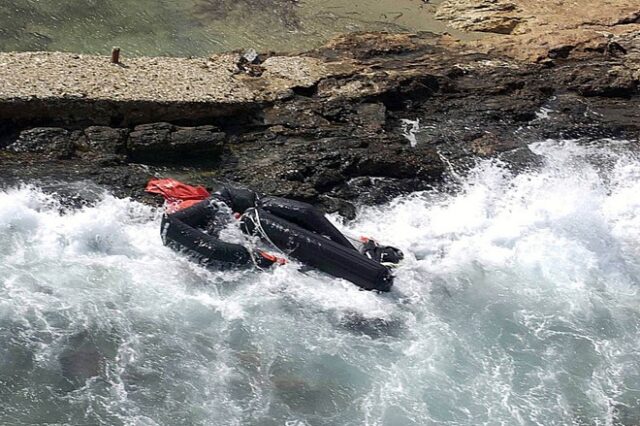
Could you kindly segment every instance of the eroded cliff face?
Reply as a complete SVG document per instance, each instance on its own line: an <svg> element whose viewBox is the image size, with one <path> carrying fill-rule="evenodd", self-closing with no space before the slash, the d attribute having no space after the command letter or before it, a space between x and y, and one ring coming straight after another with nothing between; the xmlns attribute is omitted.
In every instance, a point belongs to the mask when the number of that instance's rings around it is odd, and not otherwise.
<svg viewBox="0 0 640 426"><path fill-rule="evenodd" d="M144 199L143 185L151 175L172 176L203 184L218 179L236 181L268 193L307 200L352 217L354 202L380 202L400 193L423 189L440 182L451 167L462 169L478 156L498 156L515 168L534 167L538 159L526 148L529 142L548 137L623 137L636 140L640 137L639 108L638 33L632 5L622 0L599 15L571 5L563 12L580 16L573 24L559 16L557 1L530 5L514 1L466 2L445 1L438 15L462 27L484 23L491 36L468 43L430 34L358 33L338 37L321 48L302 55L263 55L254 63L247 63L238 52L199 59L128 58L121 66L109 64L107 58L62 54L0 54L0 148L0 181L11 184L21 180L45 182L87 179L108 187L117 194ZM611 32L590 40L608 24ZM407 132L412 128L417 131L415 143Z"/></svg>

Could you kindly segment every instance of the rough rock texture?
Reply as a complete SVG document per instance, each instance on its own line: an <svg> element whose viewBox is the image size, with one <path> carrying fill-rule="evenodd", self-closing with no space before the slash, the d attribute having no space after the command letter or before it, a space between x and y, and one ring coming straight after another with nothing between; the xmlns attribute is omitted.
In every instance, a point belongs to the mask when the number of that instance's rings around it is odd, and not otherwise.
<svg viewBox="0 0 640 426"><path fill-rule="evenodd" d="M631 46L637 46L637 35L640 30L640 3L636 0L591 0L569 1L547 0L445 0L438 8L436 17L459 29L498 34L508 34L508 36L495 36L467 43L468 47L475 50L498 53L525 60L540 61L549 59L572 57L590 57L595 53L614 55L624 54Z"/></svg>
<svg viewBox="0 0 640 426"><path fill-rule="evenodd" d="M523 21L520 15L523 13L516 3L509 1L483 0L479 1L461 0L447 0L438 7L436 18L448 21L453 27L469 31L487 32L491 33L508 34L512 33L518 24Z"/></svg>
<svg viewBox="0 0 640 426"><path fill-rule="evenodd" d="M129 131L126 129L115 129L103 126L90 126L83 131L86 139L86 145L84 148L88 151L92 152L118 155L119 154L125 154L126 150L126 142Z"/></svg>
<svg viewBox="0 0 640 426"><path fill-rule="evenodd" d="M354 202L377 203L404 192L425 189L442 181L452 167L458 171L472 165L477 157L500 157L515 169L535 166L540 160L526 148L529 142L549 137L623 137L636 140L640 137L639 107L638 34L628 31L602 49L587 50L584 45L562 48L560 41L528 48L537 27L555 28L562 38L575 29L567 22L528 14L539 10L516 0L510 6L500 0L471 3L483 6L482 16L514 16L519 20L509 35L497 35L468 44L430 34L351 34L338 37L323 47L300 56L270 56L249 70L232 54L206 59L138 59L119 67L108 64L104 58L56 54L0 54L0 106L0 148L0 177L0 183L9 184L22 180L44 182L86 179L112 189L115 193L147 200L142 192L146 179L154 175L174 177L205 185L219 179L243 183L259 191L311 201L352 218ZM592 25L634 26L631 12L621 7L600 16ZM416 145L409 144L408 122L417 123ZM545 0L537 7L554 12L553 4ZM468 3L448 1L442 7L461 7ZM100 78L80 78L89 70Z"/></svg>
<svg viewBox="0 0 640 426"><path fill-rule="evenodd" d="M212 160L217 159L222 151L224 141L226 135L214 126L182 127L177 127L169 123L153 123L137 126L129 133L126 145L126 151L132 160L137 161L173 162L191 158L206 159Z"/></svg>
<svg viewBox="0 0 640 426"><path fill-rule="evenodd" d="M50 128L44 127L42 128L34 128L22 131L15 142L9 144L8 149L15 152L26 152L43 153L49 157L61 159L66 158L70 158L73 154L77 140L81 137L81 133L77 131L71 131L59 128Z"/></svg>
<svg viewBox="0 0 640 426"><path fill-rule="evenodd" d="M134 161L147 161L159 163L169 163L186 159L215 160L220 156L226 135L214 126L179 127L169 123L160 122L136 126L132 129L91 126L82 131L53 127L37 127L20 131L15 141L8 144L7 150L15 152L43 153L53 158L66 159L76 156L94 158L106 155L127 157Z"/></svg>

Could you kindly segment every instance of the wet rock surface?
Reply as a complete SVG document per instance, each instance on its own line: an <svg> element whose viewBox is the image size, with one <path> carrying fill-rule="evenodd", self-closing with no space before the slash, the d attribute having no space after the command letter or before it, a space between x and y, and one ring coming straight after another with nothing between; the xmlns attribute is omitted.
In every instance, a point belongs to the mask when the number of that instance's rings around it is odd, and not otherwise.
<svg viewBox="0 0 640 426"><path fill-rule="evenodd" d="M148 177L169 176L205 185L219 179L238 182L262 192L310 201L351 218L354 214L353 203L378 203L405 192L426 189L441 182L452 168L463 171L479 157L498 157L516 169L534 167L539 159L526 148L528 143L549 137L598 138L609 136L636 140L640 137L638 75L633 69L637 61L632 48L615 55L594 50L589 57L560 57L533 62L490 52L473 51L448 38L427 34L366 34L341 35L323 47L299 57L270 57L263 64L266 70L257 78L235 70L226 81L242 86L241 99L202 101L189 105L176 102L137 100L131 92L126 100L91 101L74 98L72 111L53 120L39 113L43 104L61 102L61 97L34 100L20 99L20 108L11 113L15 98L0 98L0 121L5 126L0 153L0 183L47 180L66 181L83 179L103 185L120 195L149 201L142 191ZM416 123L413 136L405 123Z"/></svg>
<svg viewBox="0 0 640 426"><path fill-rule="evenodd" d="M43 127L39 128L35 128L22 131L16 141L8 145L8 150L16 152L24 152L41 153L48 157L61 159L70 158L73 154L76 143L80 136L80 133L60 128L54 128Z"/></svg>
<svg viewBox="0 0 640 426"><path fill-rule="evenodd" d="M132 160L137 161L164 162L166 163L180 161L191 158L214 159L218 157L222 150L225 134L221 132L214 126L182 127L177 127L169 123L152 123L138 126L129 133L126 147L126 151Z"/></svg>
<svg viewBox="0 0 640 426"><path fill-rule="evenodd" d="M103 126L90 126L83 131L86 138L86 151L91 152L117 155L126 153L126 145L127 137L129 132L128 129L120 129Z"/></svg>

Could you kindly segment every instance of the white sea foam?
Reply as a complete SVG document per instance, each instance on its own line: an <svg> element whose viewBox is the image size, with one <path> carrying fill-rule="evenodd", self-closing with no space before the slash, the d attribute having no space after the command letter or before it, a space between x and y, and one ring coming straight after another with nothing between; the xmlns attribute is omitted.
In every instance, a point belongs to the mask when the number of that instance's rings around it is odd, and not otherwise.
<svg viewBox="0 0 640 426"><path fill-rule="evenodd" d="M402 134L409 142L411 147L416 147L418 142L416 134L420 131L420 119L413 120L405 119L401 119L402 127Z"/></svg>
<svg viewBox="0 0 640 426"><path fill-rule="evenodd" d="M459 190L411 194L379 207L361 207L358 218L348 229L403 248L408 258L398 270L394 291L384 295L360 291L354 285L313 272L301 273L294 263L267 273L206 271L161 245L158 210L106 195L97 205L69 212L36 188L24 187L0 192L0 395L6 411L0 411L0 423L181 424L360 424L377 425L440 424L636 424L640 419L640 296L637 277L640 267L640 162L621 141L602 141L602 145L585 145L575 141L545 141L531 146L547 163L539 169L515 175L496 162L484 161L465 177ZM69 388L62 376L59 357L81 332L104 357L99 376Z"/></svg>

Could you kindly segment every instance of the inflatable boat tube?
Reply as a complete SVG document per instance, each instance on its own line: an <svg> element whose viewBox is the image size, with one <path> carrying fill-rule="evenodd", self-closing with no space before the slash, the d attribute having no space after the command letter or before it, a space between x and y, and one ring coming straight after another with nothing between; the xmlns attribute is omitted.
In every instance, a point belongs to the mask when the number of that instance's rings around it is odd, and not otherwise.
<svg viewBox="0 0 640 426"><path fill-rule="evenodd" d="M346 247L336 242L301 227L260 208L247 210L242 218L242 225L246 233L259 236L272 244L293 258L305 264L336 277L345 279L367 290L389 291L393 283L393 277L388 268L362 255L350 245Z"/></svg>
<svg viewBox="0 0 640 426"><path fill-rule="evenodd" d="M268 196L260 199L258 207L272 214L316 233L322 235L339 244L347 248L355 250L355 248L343 234L330 224L322 213L307 203L294 200L277 197Z"/></svg>
<svg viewBox="0 0 640 426"><path fill-rule="evenodd" d="M242 245L224 242L204 232L198 228L205 228L208 222L214 219L215 210L210 205L208 199L188 208L163 217L161 225L161 232L163 243L177 250L183 251L200 264L218 269L225 269L254 266L254 262L248 250Z"/></svg>

